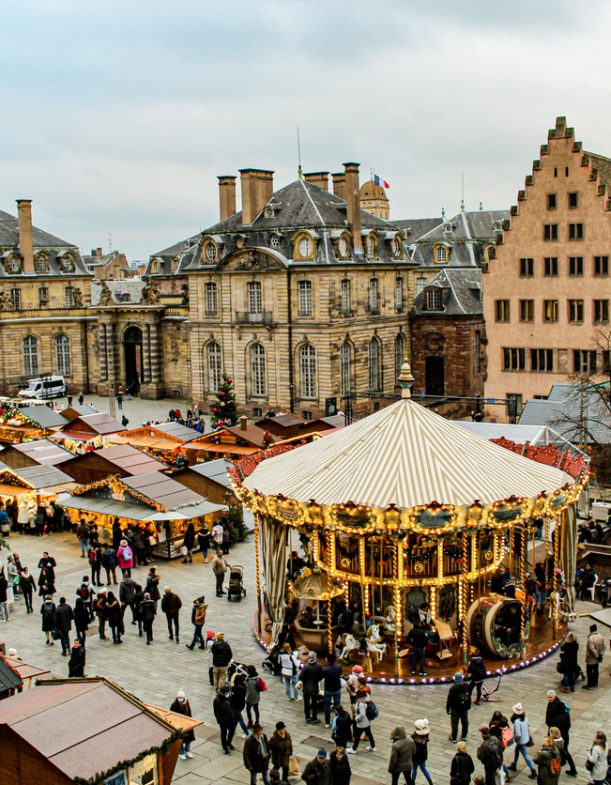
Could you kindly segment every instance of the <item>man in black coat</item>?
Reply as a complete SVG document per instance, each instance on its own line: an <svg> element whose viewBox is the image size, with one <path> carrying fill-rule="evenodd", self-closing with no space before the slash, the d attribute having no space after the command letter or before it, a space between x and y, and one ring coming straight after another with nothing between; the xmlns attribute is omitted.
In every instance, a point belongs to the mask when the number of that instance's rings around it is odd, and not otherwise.
<svg viewBox="0 0 611 785"><path fill-rule="evenodd" d="M217 693L226 684L228 667L233 655L231 647L225 640L224 632L220 631L216 633L216 639L211 647L212 662L213 685Z"/></svg>
<svg viewBox="0 0 611 785"><path fill-rule="evenodd" d="M54 623L56 628L60 634L60 640L62 647L62 655L67 656L70 649L70 641L69 636L72 626L72 621L74 617L72 608L67 603L65 597L61 597L58 605L55 611Z"/></svg>
<svg viewBox="0 0 611 785"><path fill-rule="evenodd" d="M264 784L269 785L269 774L268 774L270 755L268 740L260 725L255 724L252 733L244 743L243 750L243 759L245 767L250 773L250 781L251 785L256 785L257 774L261 773Z"/></svg>
<svg viewBox="0 0 611 785"><path fill-rule="evenodd" d="M215 717L220 729L220 734L221 744L225 754L229 754L234 748L232 742L235 731L235 725L232 707L230 701L230 691L229 687L224 685L217 694L213 702L213 709Z"/></svg>
<svg viewBox="0 0 611 785"><path fill-rule="evenodd" d="M315 652L309 651L309 663L300 671L299 680L302 685L302 691L304 703L304 711L306 722L310 724L315 724L319 722L318 715L318 706L319 686L323 676L323 668L317 661Z"/></svg>
<svg viewBox="0 0 611 785"><path fill-rule="evenodd" d="M69 677L84 677L85 660L86 656L85 649L80 644L79 640L75 640L71 651L69 663Z"/></svg>
<svg viewBox="0 0 611 785"><path fill-rule="evenodd" d="M577 777L577 772L574 761L569 751L569 745L570 737L569 732L571 725L571 719L565 703L558 698L555 690L548 690L547 694L548 702L546 709L545 721L548 728L557 727L561 734L564 744L564 750L566 757L566 761L569 767L565 773L573 777Z"/></svg>
<svg viewBox="0 0 611 785"><path fill-rule="evenodd" d="M36 589L36 582L26 566L22 572L19 579L19 585L25 601L26 611L29 614L33 612L33 608L32 603L33 593Z"/></svg>
<svg viewBox="0 0 611 785"><path fill-rule="evenodd" d="M458 739L458 725L460 720L462 733L462 739L466 739L468 732L468 713L471 707L471 689L470 685L466 684L462 673L457 672L454 676L454 683L448 692L446 704L446 710L451 719L451 734L449 738L451 742L455 743Z"/></svg>
<svg viewBox="0 0 611 785"><path fill-rule="evenodd" d="M147 592L144 593L144 598L140 604L140 618L146 634L146 642L149 646L153 641L153 631L152 627L156 612L156 603L151 599L151 595Z"/></svg>
<svg viewBox="0 0 611 785"><path fill-rule="evenodd" d="M175 639L177 644L179 643L179 611L182 606L182 602L180 598L176 593L172 592L171 587L167 586L164 589L164 594L161 603L161 609L166 615L169 637L170 641Z"/></svg>

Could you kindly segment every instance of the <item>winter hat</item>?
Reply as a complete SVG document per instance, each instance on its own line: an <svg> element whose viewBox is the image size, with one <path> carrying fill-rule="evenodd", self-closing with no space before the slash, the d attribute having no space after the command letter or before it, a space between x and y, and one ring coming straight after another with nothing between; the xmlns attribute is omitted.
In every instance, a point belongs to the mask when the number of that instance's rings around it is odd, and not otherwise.
<svg viewBox="0 0 611 785"><path fill-rule="evenodd" d="M520 703L516 703L512 708L513 713L519 715L524 714L524 710L522 704Z"/></svg>
<svg viewBox="0 0 611 785"><path fill-rule="evenodd" d="M460 682L464 680L464 677L462 673L458 672L454 674L454 678L453 676L455 682Z"/></svg>
<svg viewBox="0 0 611 785"><path fill-rule="evenodd" d="M423 719L419 719L415 721L414 725L416 734L422 736L429 735L430 730L429 727L429 723L428 719L424 718Z"/></svg>
<svg viewBox="0 0 611 785"><path fill-rule="evenodd" d="M483 726L480 728L480 732L481 732L483 736L490 736L490 728L487 726Z"/></svg>
<svg viewBox="0 0 611 785"><path fill-rule="evenodd" d="M185 692L182 688L177 692L176 697L179 698L184 698L186 697L186 693Z"/></svg>
<svg viewBox="0 0 611 785"><path fill-rule="evenodd" d="M363 672L363 667L359 665L355 665L353 668L353 672L357 674L362 674Z"/></svg>
<svg viewBox="0 0 611 785"><path fill-rule="evenodd" d="M326 759L327 757L327 751L324 749L320 748L317 753L317 757L322 759Z"/></svg>
<svg viewBox="0 0 611 785"><path fill-rule="evenodd" d="M280 721L278 722L277 722L275 727L276 727L277 730L282 730L286 728L286 726L284 722Z"/></svg>

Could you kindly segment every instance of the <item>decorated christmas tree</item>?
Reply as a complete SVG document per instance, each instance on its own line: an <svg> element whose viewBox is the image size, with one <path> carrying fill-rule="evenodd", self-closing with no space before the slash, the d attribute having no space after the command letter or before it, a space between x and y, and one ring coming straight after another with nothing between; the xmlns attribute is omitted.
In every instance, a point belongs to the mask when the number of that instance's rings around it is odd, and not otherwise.
<svg viewBox="0 0 611 785"><path fill-rule="evenodd" d="M232 378L223 373L222 380L217 395L217 400L212 407L212 428L218 428L228 426L236 425L238 420L237 410Z"/></svg>

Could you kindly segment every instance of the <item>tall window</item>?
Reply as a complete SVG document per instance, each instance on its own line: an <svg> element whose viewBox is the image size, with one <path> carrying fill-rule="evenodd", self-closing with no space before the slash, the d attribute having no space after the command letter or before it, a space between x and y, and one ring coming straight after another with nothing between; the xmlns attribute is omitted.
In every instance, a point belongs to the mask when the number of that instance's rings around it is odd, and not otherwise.
<svg viewBox="0 0 611 785"><path fill-rule="evenodd" d="M40 287L38 291L39 293L39 307L44 307L48 306L49 302L49 289L46 287Z"/></svg>
<svg viewBox="0 0 611 785"><path fill-rule="evenodd" d="M525 349L521 348L503 348L503 371L521 371L525 370Z"/></svg>
<svg viewBox="0 0 611 785"><path fill-rule="evenodd" d="M74 288L68 285L65 289L65 307L70 308L74 307Z"/></svg>
<svg viewBox="0 0 611 785"><path fill-rule="evenodd" d="M543 307L543 316L544 322L550 323L553 322L557 322L559 317L559 304L558 300L544 300Z"/></svg>
<svg viewBox="0 0 611 785"><path fill-rule="evenodd" d="M534 300L529 299L527 300L519 300L520 318L521 322L534 322Z"/></svg>
<svg viewBox="0 0 611 785"><path fill-rule="evenodd" d="M599 299L593 301L593 307L594 316L593 321L596 323L609 323L609 300L605 299L597 300Z"/></svg>
<svg viewBox="0 0 611 785"><path fill-rule="evenodd" d="M558 257L546 257L544 260L544 276L558 276Z"/></svg>
<svg viewBox="0 0 611 785"><path fill-rule="evenodd" d="M495 300L495 313L497 322L510 322L510 301L505 299L500 300Z"/></svg>
<svg viewBox="0 0 611 785"><path fill-rule="evenodd" d="M597 369L597 355L596 350L573 350L573 371L576 373L595 373Z"/></svg>
<svg viewBox="0 0 611 785"><path fill-rule="evenodd" d="M309 281L298 281L298 316L312 316L312 283Z"/></svg>
<svg viewBox="0 0 611 785"><path fill-rule="evenodd" d="M425 310L434 311L442 310L442 294L441 290L434 288L425 291Z"/></svg>
<svg viewBox="0 0 611 785"><path fill-rule="evenodd" d="M55 339L55 362L57 375L70 376L71 372L71 367L70 344L68 336L62 334L57 336Z"/></svg>
<svg viewBox="0 0 611 785"><path fill-rule="evenodd" d="M530 349L531 361L531 371L548 372L552 372L554 369L554 353L552 349Z"/></svg>
<svg viewBox="0 0 611 785"><path fill-rule="evenodd" d="M576 240L581 241L584 237L584 227L582 223L569 223L569 240Z"/></svg>
<svg viewBox="0 0 611 785"><path fill-rule="evenodd" d="M609 256L594 256L594 276L609 276Z"/></svg>
<svg viewBox="0 0 611 785"><path fill-rule="evenodd" d="M309 344L301 347L299 354L300 364L300 392L301 398L314 398L316 394L316 352L313 346Z"/></svg>
<svg viewBox="0 0 611 785"><path fill-rule="evenodd" d="M558 241L558 224L544 224L544 241Z"/></svg>
<svg viewBox="0 0 611 785"><path fill-rule="evenodd" d="M210 341L207 346L207 359L208 381L208 387L210 392L218 392L221 386L222 366L221 346L215 341Z"/></svg>
<svg viewBox="0 0 611 785"><path fill-rule="evenodd" d="M16 287L10 290L10 295L11 307L15 310L19 310L21 307L21 290Z"/></svg>
<svg viewBox="0 0 611 785"><path fill-rule="evenodd" d="M340 349L340 396L346 396L351 392L352 368L352 353L350 344L348 342L344 342Z"/></svg>
<svg viewBox="0 0 611 785"><path fill-rule="evenodd" d="M248 312L251 314L260 314L263 312L262 293L262 287L261 282L256 281L252 281L247 283Z"/></svg>
<svg viewBox="0 0 611 785"><path fill-rule="evenodd" d="M206 317L216 317L218 313L218 308L217 285L215 282L207 282L205 285L205 299Z"/></svg>
<svg viewBox="0 0 611 785"><path fill-rule="evenodd" d="M403 334L399 333L395 338L395 381L401 373L401 368L403 364L404 360L405 352L405 342Z"/></svg>
<svg viewBox="0 0 611 785"><path fill-rule="evenodd" d="M534 258L520 258L520 277L534 277Z"/></svg>
<svg viewBox="0 0 611 785"><path fill-rule="evenodd" d="M366 254L369 259L376 258L377 256L377 237L372 233L368 233L366 241Z"/></svg>
<svg viewBox="0 0 611 785"><path fill-rule="evenodd" d="M569 257L569 276L583 276L584 272L583 263L583 257Z"/></svg>
<svg viewBox="0 0 611 785"><path fill-rule="evenodd" d="M439 263L447 263L447 248L443 246L438 246L436 250L436 261Z"/></svg>
<svg viewBox="0 0 611 785"><path fill-rule="evenodd" d="M262 396L266 395L266 380L265 349L260 343L256 343L251 346L250 351L251 382L252 386L252 395L257 396Z"/></svg>
<svg viewBox="0 0 611 785"><path fill-rule="evenodd" d="M379 313L379 296L378 279L372 277L369 282L368 300L369 312L373 314Z"/></svg>
<svg viewBox="0 0 611 785"><path fill-rule="evenodd" d="M584 316L584 300L576 300L570 299L568 303L569 323L579 323L583 322Z"/></svg>
<svg viewBox="0 0 611 785"><path fill-rule="evenodd" d="M382 351L379 339L375 337L370 340L368 349L369 359L369 389L372 391L380 391L382 388Z"/></svg>
<svg viewBox="0 0 611 785"><path fill-rule="evenodd" d="M395 281L395 307L397 312L402 312L404 305L404 293L403 278L398 276Z"/></svg>
<svg viewBox="0 0 611 785"><path fill-rule="evenodd" d="M349 279L342 279L341 284L341 310L343 315L346 316L350 315L351 311L351 285Z"/></svg>
<svg viewBox="0 0 611 785"><path fill-rule="evenodd" d="M38 340L33 336L26 336L23 340L23 350L24 372L25 376L30 376L38 374L39 370L38 355Z"/></svg>

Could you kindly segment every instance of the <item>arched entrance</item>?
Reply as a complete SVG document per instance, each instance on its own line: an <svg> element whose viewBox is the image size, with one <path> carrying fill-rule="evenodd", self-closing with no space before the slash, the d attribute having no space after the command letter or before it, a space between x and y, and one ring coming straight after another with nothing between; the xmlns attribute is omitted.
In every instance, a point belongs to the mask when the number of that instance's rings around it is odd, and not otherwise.
<svg viewBox="0 0 611 785"><path fill-rule="evenodd" d="M126 388L134 388L139 389L142 381L143 355L143 342L142 331L137 326L131 326L125 331L123 340L125 365L125 384Z"/></svg>
<svg viewBox="0 0 611 785"><path fill-rule="evenodd" d="M444 356L426 356L425 363L425 382L427 395L434 395L443 396L445 393L445 379Z"/></svg>

